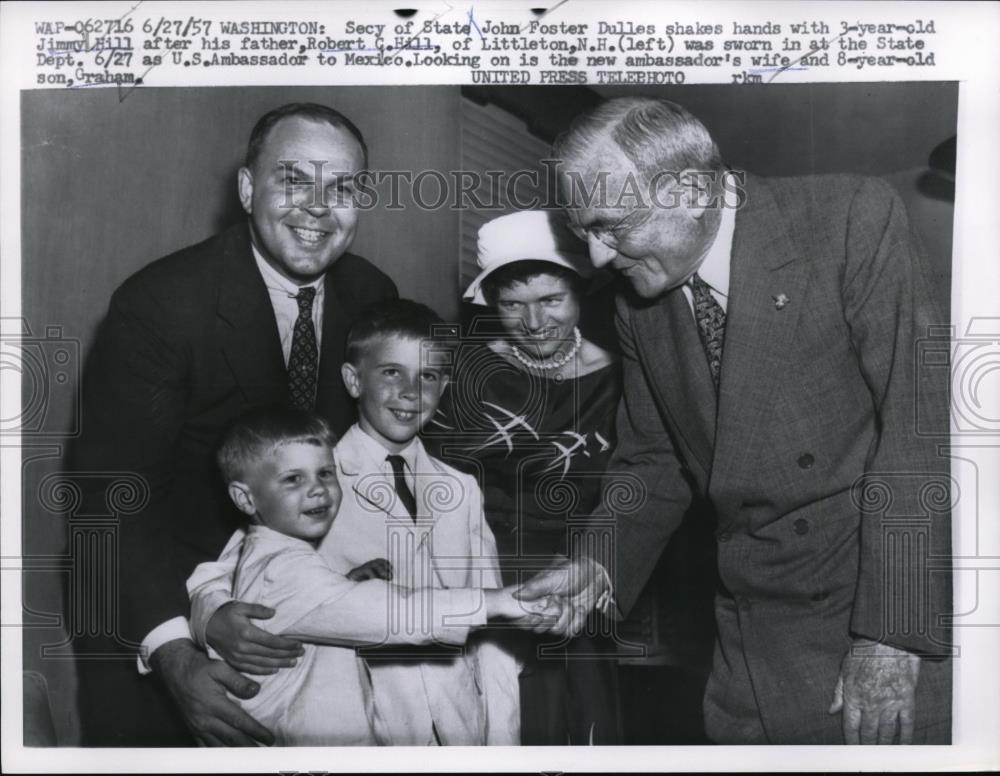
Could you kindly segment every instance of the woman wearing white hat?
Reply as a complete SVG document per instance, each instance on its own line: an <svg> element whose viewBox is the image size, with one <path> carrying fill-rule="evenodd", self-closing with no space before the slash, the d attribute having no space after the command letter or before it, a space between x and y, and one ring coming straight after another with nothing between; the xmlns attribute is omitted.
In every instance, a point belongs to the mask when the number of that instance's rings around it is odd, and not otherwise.
<svg viewBox="0 0 1000 776"><path fill-rule="evenodd" d="M583 244L567 229L561 212L524 211L498 217L480 228L477 259L482 271L465 293L465 299L492 309L489 317L498 319L504 334L460 350L451 376L449 409L442 422L453 431L448 445L462 457L474 459L483 486L487 519L496 537L505 584L526 580L556 554L567 554L567 517L587 515L600 504L600 480L614 445L614 416L621 392L621 375L617 357L582 336L578 326L591 267ZM522 640L522 745L618 743L614 660L581 658L582 654L614 651L610 640L578 639L539 660L537 646L550 639L519 631L510 637Z"/></svg>

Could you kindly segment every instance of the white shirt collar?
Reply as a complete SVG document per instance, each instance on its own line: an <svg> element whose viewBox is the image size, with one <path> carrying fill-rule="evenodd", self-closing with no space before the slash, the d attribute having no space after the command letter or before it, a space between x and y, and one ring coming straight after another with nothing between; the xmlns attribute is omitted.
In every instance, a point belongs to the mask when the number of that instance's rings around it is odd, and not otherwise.
<svg viewBox="0 0 1000 776"><path fill-rule="evenodd" d="M252 536L254 541L261 542L268 546L291 547L300 547L304 545L312 549L316 547L306 540L284 534L264 524L250 524L246 530L246 535L249 540Z"/></svg>
<svg viewBox="0 0 1000 776"><path fill-rule="evenodd" d="M706 282L713 290L728 298L730 278L732 246L736 216L735 206L727 203L722 206L719 226L711 246L696 271L700 278Z"/></svg>
<svg viewBox="0 0 1000 776"><path fill-rule="evenodd" d="M354 425L358 432L359 443L367 454L377 461L384 461L390 453L381 443L363 430L359 424ZM404 460L411 474L415 474L419 438L415 437L399 454Z"/></svg>

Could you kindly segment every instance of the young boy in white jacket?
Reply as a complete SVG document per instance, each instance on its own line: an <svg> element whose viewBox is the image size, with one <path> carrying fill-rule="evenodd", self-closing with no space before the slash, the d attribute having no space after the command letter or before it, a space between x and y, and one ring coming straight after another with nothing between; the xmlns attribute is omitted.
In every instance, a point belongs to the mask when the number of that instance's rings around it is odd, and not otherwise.
<svg viewBox="0 0 1000 776"><path fill-rule="evenodd" d="M231 468L226 475L233 501L256 522L244 538L238 531L216 563L200 565L190 580L193 636L204 645L207 625L219 607L231 600L263 604L276 610L266 629L308 642L296 666L262 678L260 692L243 706L286 744L510 745L519 743L518 671L513 657L484 633L469 634L491 617L517 618L530 626L541 616L558 616L554 600L529 610L512 596L513 589L501 590L494 539L482 513L481 494L475 480L428 456L416 434L436 408L448 374L428 361L420 346L437 317L421 304L398 300L382 304L357 322L350 335L343 375L349 392L358 400L359 420L331 452L319 433L281 444L261 460L254 484ZM245 635L233 631L219 641L231 650ZM351 645L382 645L357 657ZM390 576L392 585L378 578L356 583L347 577ZM385 649L389 645L411 645L407 650ZM225 472L224 445L219 457Z"/></svg>

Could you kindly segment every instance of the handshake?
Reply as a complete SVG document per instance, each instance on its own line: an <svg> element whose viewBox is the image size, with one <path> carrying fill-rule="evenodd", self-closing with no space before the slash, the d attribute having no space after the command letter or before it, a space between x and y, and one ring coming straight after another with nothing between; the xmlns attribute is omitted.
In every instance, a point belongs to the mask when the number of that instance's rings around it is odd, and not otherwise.
<svg viewBox="0 0 1000 776"><path fill-rule="evenodd" d="M584 557L571 560L563 556L557 556L550 566L523 584L510 586L501 589L484 591L486 597L487 617L491 619L500 618L508 620L519 627L538 633L573 637L581 632L591 611L596 609L607 615L612 601L610 580L604 568L594 560ZM389 581L392 577L391 564L384 559L376 559L352 570L347 576L355 582L377 578Z"/></svg>
<svg viewBox="0 0 1000 776"><path fill-rule="evenodd" d="M548 567L523 584L484 590L487 620L502 619L517 627L540 634L550 634L567 638L575 637L583 630L590 612L596 609L607 615L612 604L611 586L607 573L599 563L587 557L569 558L558 555ZM231 601L218 608L206 625L206 641L235 670L250 674L270 674L294 665L303 652L300 642L259 628L252 620L269 619L275 614L274 610L258 604ZM392 582L393 570L390 561L379 557L350 571L347 577L354 583L377 579Z"/></svg>
<svg viewBox="0 0 1000 776"><path fill-rule="evenodd" d="M519 626L540 633L548 633L572 638L581 632L591 611L596 609L607 616L612 606L612 593L610 580L604 568L594 560L584 557L570 559L559 555L548 568L514 590L513 595L521 604L523 615L515 621Z"/></svg>
<svg viewBox="0 0 1000 776"><path fill-rule="evenodd" d="M254 622L274 617L275 610L262 605L231 600L219 607L206 623L205 640L224 660L212 660L189 639L175 639L157 648L149 661L181 709L187 723L200 743L254 746L255 742L273 743L273 734L232 701L232 697L251 699L261 687L247 675L270 675L295 665L304 652L301 642L261 628ZM583 630L590 612L596 608L608 615L612 600L610 580L604 568L593 559L557 557L547 568L523 584L484 591L487 620L504 619L517 628L571 639ZM357 583L378 579L392 582L393 570L390 561L379 557L350 571L346 578Z"/></svg>

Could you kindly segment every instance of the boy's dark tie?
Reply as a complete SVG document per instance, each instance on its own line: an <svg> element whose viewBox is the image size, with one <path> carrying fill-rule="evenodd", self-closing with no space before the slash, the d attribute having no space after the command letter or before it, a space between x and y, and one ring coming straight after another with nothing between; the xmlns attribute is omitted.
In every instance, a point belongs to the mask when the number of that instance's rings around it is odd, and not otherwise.
<svg viewBox="0 0 1000 776"><path fill-rule="evenodd" d="M293 335L288 364L289 391L290 401L292 405L301 409L310 410L314 408L316 391L318 356L317 340L312 318L312 306L316 291L315 287L307 286L301 288L296 298L298 304L299 312L293 328Z"/></svg>
<svg viewBox="0 0 1000 776"><path fill-rule="evenodd" d="M690 281L696 322L708 362L716 391L718 393L720 376L726 314L722 307L712 294L707 283L695 272Z"/></svg>
<svg viewBox="0 0 1000 776"><path fill-rule="evenodd" d="M390 464L393 470L395 490L400 501L412 519L416 521L416 500L413 493L407 483L404 474L404 469L405 463L402 456L389 454L386 459Z"/></svg>

